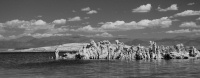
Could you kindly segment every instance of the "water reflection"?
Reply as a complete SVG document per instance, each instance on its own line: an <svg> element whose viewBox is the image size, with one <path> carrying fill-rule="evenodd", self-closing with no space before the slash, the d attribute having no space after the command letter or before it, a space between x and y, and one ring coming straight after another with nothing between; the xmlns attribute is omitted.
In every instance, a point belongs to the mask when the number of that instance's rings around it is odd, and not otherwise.
<svg viewBox="0 0 200 78"><path fill-rule="evenodd" d="M51 54L45 53L33 54L29 55L31 54L22 53L24 54L19 54L16 56L15 54L7 55L0 55L0 76L3 78L34 78L87 78L130 78L141 77L154 78L158 77L165 78L174 78L178 77L185 78L189 78L193 77L198 78L200 77L199 72L200 74L200 60L198 59L186 59L180 60L182 59L174 60L109 60L111 61L105 60L70 60L54 61L48 58L53 56L51 56ZM10 58L11 56L13 57L14 56L16 58Z"/></svg>

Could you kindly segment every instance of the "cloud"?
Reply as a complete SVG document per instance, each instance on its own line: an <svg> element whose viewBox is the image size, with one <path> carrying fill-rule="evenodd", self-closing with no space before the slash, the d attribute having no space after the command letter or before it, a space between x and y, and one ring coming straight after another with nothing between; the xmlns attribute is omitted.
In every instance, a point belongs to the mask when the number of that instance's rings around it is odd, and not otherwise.
<svg viewBox="0 0 200 78"><path fill-rule="evenodd" d="M132 10L132 12L149 12L151 9L151 4L145 4L147 5L142 5Z"/></svg>
<svg viewBox="0 0 200 78"><path fill-rule="evenodd" d="M38 33L34 33L36 34L30 34L27 36L31 36L37 38L49 37L54 36L71 36L73 34L55 34L43 33L44 34Z"/></svg>
<svg viewBox="0 0 200 78"><path fill-rule="evenodd" d="M142 20L139 22L138 23L139 25L147 27L157 27L157 26L162 28L166 28L170 26L172 24L172 20L167 17L161 17L163 18L150 20L146 19Z"/></svg>
<svg viewBox="0 0 200 78"><path fill-rule="evenodd" d="M111 34L106 32L103 32L103 33L91 35L82 35L82 34L79 36L92 37L115 37Z"/></svg>
<svg viewBox="0 0 200 78"><path fill-rule="evenodd" d="M95 27L91 27L93 26L89 25L74 29L66 27L66 25L63 29L63 27L59 27L55 28L56 24L63 24L67 21L74 21L81 20L79 16L76 16L76 17L68 19L69 20L63 19L57 19L52 22L48 23L43 20L32 20L28 21L15 19L15 20L8 21L4 23L0 23L0 33L4 36L8 37L14 35L12 38L16 38L26 35L33 35L39 37L39 36L43 37L52 36L55 34L65 33L71 31L78 32L78 33L82 32L86 32L88 33L92 32L96 33L100 33L101 34L96 34L93 36L101 36L110 37L113 35L106 32L119 31L123 31L137 29L142 29L156 27L162 28L166 28L170 26L172 22L172 20L167 17L161 17L163 18L148 20L150 19L144 19L138 22L134 21L129 22L121 21L108 22L104 22L100 24L98 24L102 26Z"/></svg>
<svg viewBox="0 0 200 78"><path fill-rule="evenodd" d="M123 21L109 22L104 23L101 27L101 29L108 30L125 30L140 29L148 28L157 27L166 28L170 26L172 24L172 20L168 19L168 17L163 17L159 19L147 20L149 19L144 19L138 22L133 21L128 23L126 23Z"/></svg>
<svg viewBox="0 0 200 78"><path fill-rule="evenodd" d="M196 19L196 20L200 20L200 17Z"/></svg>
<svg viewBox="0 0 200 78"><path fill-rule="evenodd" d="M177 4L172 4L170 7L163 9L159 7L158 6L158 11L164 11L162 12L166 11L173 10L178 10Z"/></svg>
<svg viewBox="0 0 200 78"><path fill-rule="evenodd" d="M8 21L5 23L3 23L3 27L16 28L22 28L27 30L40 29L47 29L55 27L54 26L45 22L46 21L40 20L33 20L27 21L15 19L15 20Z"/></svg>
<svg viewBox="0 0 200 78"><path fill-rule="evenodd" d="M14 35L27 34L34 33L38 31L46 32L47 30L54 29L54 24L48 23L44 22L46 21L40 20L33 20L27 21L15 19L15 20L8 21L4 23L2 23L1 29L0 31L4 33L3 35L9 36L10 35Z"/></svg>
<svg viewBox="0 0 200 78"><path fill-rule="evenodd" d="M189 16L200 15L200 11L187 10L184 11L180 13L178 13L174 15L175 17L180 16Z"/></svg>
<svg viewBox="0 0 200 78"><path fill-rule="evenodd" d="M20 37L22 36L10 35L12 36L9 36L5 39L15 39Z"/></svg>
<svg viewBox="0 0 200 78"><path fill-rule="evenodd" d="M4 35L6 39L11 39L18 38L24 36L29 36L40 37L57 36L65 36L70 34L66 34L62 35L64 33L65 33L71 29L61 27L57 28L53 27L57 24L64 24L66 21L66 19L60 19L54 20L54 21L50 23L46 23L45 21L41 20L32 20L28 21L15 19L14 20L8 21L4 23L0 23L0 33L1 33L3 37Z"/></svg>
<svg viewBox="0 0 200 78"><path fill-rule="evenodd" d="M198 25L194 22L184 22L178 27L189 27L196 28L200 27L199 25Z"/></svg>
<svg viewBox="0 0 200 78"><path fill-rule="evenodd" d="M187 29L180 29L178 30L174 30L166 31L166 33L200 33L200 29L191 29L193 30Z"/></svg>
<svg viewBox="0 0 200 78"><path fill-rule="evenodd" d="M52 34L51 34L43 33L45 34L37 33L32 35L30 35L36 38L49 37L54 35Z"/></svg>
<svg viewBox="0 0 200 78"><path fill-rule="evenodd" d="M4 36L0 34L0 39L5 39L5 37Z"/></svg>
<svg viewBox="0 0 200 78"><path fill-rule="evenodd" d="M200 31L199 29L193 29L192 32L197 33L199 33Z"/></svg>
<svg viewBox="0 0 200 78"><path fill-rule="evenodd" d="M86 8L82 8L81 11L86 11L87 13L85 14L92 14L99 13L95 10L91 10L90 7L84 7Z"/></svg>
<svg viewBox="0 0 200 78"><path fill-rule="evenodd" d="M98 12L95 10L91 10L86 13L88 14L94 14Z"/></svg>
<svg viewBox="0 0 200 78"><path fill-rule="evenodd" d="M72 10L73 13L77 11L73 10Z"/></svg>
<svg viewBox="0 0 200 78"><path fill-rule="evenodd" d="M5 32L4 28L3 27L3 23L0 23L0 33Z"/></svg>
<svg viewBox="0 0 200 78"><path fill-rule="evenodd" d="M76 17L70 18L69 17L68 21L81 21L81 18L78 16L74 16Z"/></svg>
<svg viewBox="0 0 200 78"><path fill-rule="evenodd" d="M82 32L104 32L98 28L95 28L90 25L88 25L77 29L71 29L71 31Z"/></svg>
<svg viewBox="0 0 200 78"><path fill-rule="evenodd" d="M108 22L104 23L101 27L103 29L116 29L120 27L122 25L126 23L123 21L116 21L114 22Z"/></svg>
<svg viewBox="0 0 200 78"><path fill-rule="evenodd" d="M90 25L85 26L80 28L75 29L71 29L71 31L86 32L100 32L115 31L123 31L137 29L142 29L156 27L165 28L169 27L172 23L172 20L167 17L163 17L159 19L147 20L149 19L144 19L138 22L134 21L129 22L127 23L124 21L118 21L120 20L113 22L106 22L104 23L102 22L100 27L93 27Z"/></svg>
<svg viewBox="0 0 200 78"><path fill-rule="evenodd" d="M88 25L81 28L76 29L79 31L93 31L94 29L95 28L91 27L91 25Z"/></svg>
<svg viewBox="0 0 200 78"><path fill-rule="evenodd" d="M84 7L86 8L82 8L81 11L90 11L91 10L90 7Z"/></svg>
<svg viewBox="0 0 200 78"><path fill-rule="evenodd" d="M194 3L189 3L186 5L194 5L196 3L192 2Z"/></svg>
<svg viewBox="0 0 200 78"><path fill-rule="evenodd" d="M134 21L127 23L126 23L123 21L116 21L114 22L107 22L102 25L99 29L107 31L117 31L115 30L120 31L122 31L136 29L144 29L144 27L140 26L139 27L135 21Z"/></svg>
<svg viewBox="0 0 200 78"><path fill-rule="evenodd" d="M103 34L97 34L94 36L105 37L113 37L113 35L109 33L105 32L101 33Z"/></svg>
<svg viewBox="0 0 200 78"><path fill-rule="evenodd" d="M46 25L46 22L42 20L38 20L32 23L34 25Z"/></svg>
<svg viewBox="0 0 200 78"><path fill-rule="evenodd" d="M166 33L188 33L192 32L188 29L181 29L179 30L174 30L166 31Z"/></svg>
<svg viewBox="0 0 200 78"><path fill-rule="evenodd" d="M8 21L5 23L3 23L3 26L16 27L20 25L31 24L29 21L27 21L15 19L14 20Z"/></svg>
<svg viewBox="0 0 200 78"><path fill-rule="evenodd" d="M54 20L53 23L56 24L65 24L66 23L66 19L56 19L58 20Z"/></svg>

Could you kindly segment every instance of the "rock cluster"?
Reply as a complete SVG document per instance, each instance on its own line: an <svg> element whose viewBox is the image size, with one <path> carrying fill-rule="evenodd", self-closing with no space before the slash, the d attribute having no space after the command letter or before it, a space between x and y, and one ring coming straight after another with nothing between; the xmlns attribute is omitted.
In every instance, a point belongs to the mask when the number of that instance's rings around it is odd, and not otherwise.
<svg viewBox="0 0 200 78"><path fill-rule="evenodd" d="M97 43L93 40L91 40L90 44L87 45L82 48L76 53L74 54L66 53L62 56L60 56L58 55L59 51L56 51L56 59L105 59L109 60L114 59L123 59L128 60L139 59L137 60L144 59L183 59L194 58L198 58L200 57L200 53L194 46L189 48L186 48L183 44L179 44L172 46L158 46L155 41L150 41L150 46L146 46L146 47L140 45L134 46L135 45L130 46L126 45L122 42L119 42L117 39L114 44L112 44L107 40L97 42Z"/></svg>

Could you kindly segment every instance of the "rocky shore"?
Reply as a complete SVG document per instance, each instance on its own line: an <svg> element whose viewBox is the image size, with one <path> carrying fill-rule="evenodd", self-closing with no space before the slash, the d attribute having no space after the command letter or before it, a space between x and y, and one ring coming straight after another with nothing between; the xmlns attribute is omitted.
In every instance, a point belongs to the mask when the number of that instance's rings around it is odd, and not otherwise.
<svg viewBox="0 0 200 78"><path fill-rule="evenodd" d="M135 60L150 59L179 59L200 58L200 53L194 46L190 47L187 47L182 44L178 44L173 46L164 46L162 45L158 46L155 41L150 41L150 45L148 46L134 45L130 46L126 45L122 42L119 42L117 39L113 44L111 43L107 40L96 42L94 40L90 40L92 41L88 44L81 47L77 53L66 53L60 56L59 53L60 51L58 47L55 52L56 60L65 59L104 59L108 60L117 59L128 60L132 60L137 59Z"/></svg>

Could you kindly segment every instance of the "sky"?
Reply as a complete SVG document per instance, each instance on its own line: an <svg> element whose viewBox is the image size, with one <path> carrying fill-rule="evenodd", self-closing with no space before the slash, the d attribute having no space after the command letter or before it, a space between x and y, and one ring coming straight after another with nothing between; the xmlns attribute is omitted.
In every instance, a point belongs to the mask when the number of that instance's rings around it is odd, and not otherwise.
<svg viewBox="0 0 200 78"><path fill-rule="evenodd" d="M0 39L13 39L25 36L31 36L36 38L40 38L54 36L66 36L77 35L89 37L113 37L136 38L166 38L179 36L183 36L196 37L200 36L200 0L0 0Z"/></svg>

